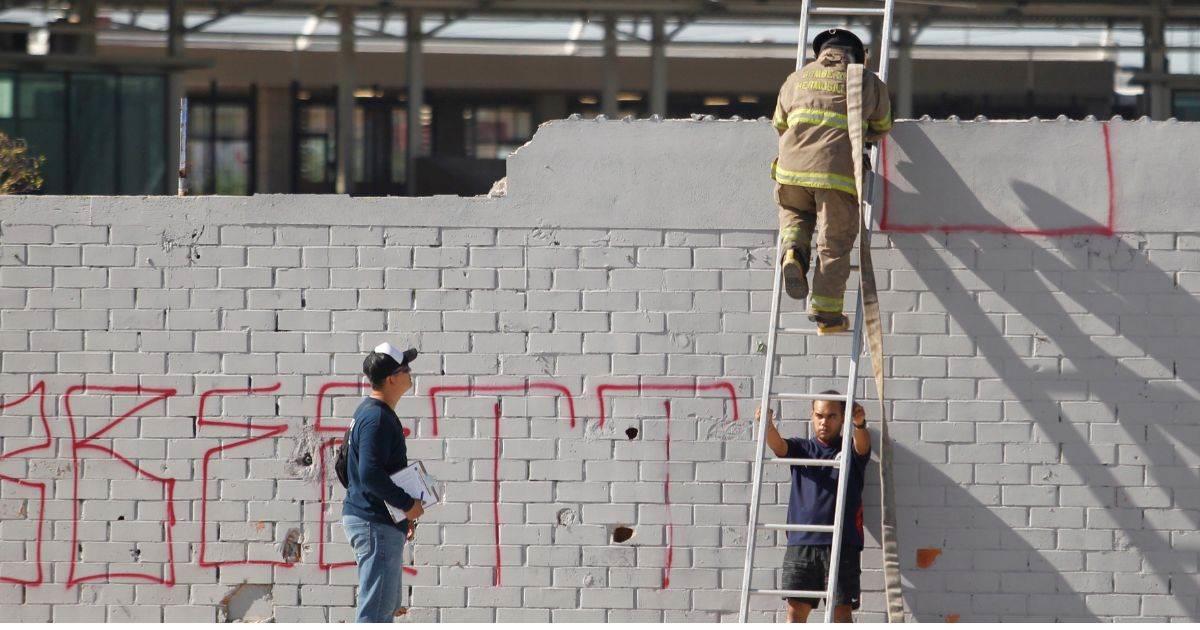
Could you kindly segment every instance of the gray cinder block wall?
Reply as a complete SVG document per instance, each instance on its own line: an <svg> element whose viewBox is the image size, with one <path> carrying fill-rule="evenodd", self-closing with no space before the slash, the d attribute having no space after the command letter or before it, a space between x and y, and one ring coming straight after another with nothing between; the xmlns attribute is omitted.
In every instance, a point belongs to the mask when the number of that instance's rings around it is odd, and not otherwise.
<svg viewBox="0 0 1200 630"><path fill-rule="evenodd" d="M446 502L421 521L405 581L406 619L432 621L713 621L733 619L745 540L754 411L762 367L774 241L769 164L773 134L767 122L563 122L551 124L510 160L507 198L360 199L294 196L239 198L7 198L0 209L0 616L29 621L343 621L352 617L356 576L338 523L341 491L330 470L330 450L357 401L362 352L382 340L421 347L416 390L400 404L411 450L444 485ZM1110 122L972 123L900 123L887 150L886 231L874 239L883 306L906 606L915 620L1197 620L1200 454L1200 238L1194 226L1196 124ZM797 392L843 386L848 338L790 338L781 341L781 386ZM882 620L877 509L867 509L863 620ZM755 583L772 584L783 550L763 535ZM782 521L787 476L770 471L765 516ZM784 433L805 434L804 408L784 405ZM755 619L780 619L780 601L755 601ZM878 503L877 467L871 465L867 504Z"/></svg>

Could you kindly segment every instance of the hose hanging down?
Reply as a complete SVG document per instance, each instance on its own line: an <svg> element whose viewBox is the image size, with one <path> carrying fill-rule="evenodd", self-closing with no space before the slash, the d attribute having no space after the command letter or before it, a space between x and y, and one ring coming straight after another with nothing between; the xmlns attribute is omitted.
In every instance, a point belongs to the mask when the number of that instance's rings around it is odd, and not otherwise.
<svg viewBox="0 0 1200 630"><path fill-rule="evenodd" d="M864 65L850 64L847 73L847 118L853 158L860 220L859 239L860 273L859 312L857 316L865 318L867 340L875 381L879 409L880 427L879 465L881 493L881 539L887 616L889 623L902 623L904 619L903 593L900 575L898 543L896 539L896 510L891 466L892 454L887 422L884 391L884 372L881 316L871 254L869 230L864 212L864 138L862 125L854 122L863 120L863 83Z"/></svg>

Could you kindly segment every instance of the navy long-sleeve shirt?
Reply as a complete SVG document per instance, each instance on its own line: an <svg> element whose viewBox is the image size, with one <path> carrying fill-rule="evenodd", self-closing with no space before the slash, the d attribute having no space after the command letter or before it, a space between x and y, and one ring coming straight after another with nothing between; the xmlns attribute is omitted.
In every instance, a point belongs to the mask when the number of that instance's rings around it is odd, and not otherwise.
<svg viewBox="0 0 1200 630"><path fill-rule="evenodd" d="M395 524L388 511L385 502L406 511L411 509L416 500L390 480L390 476L408 465L403 428L397 415L387 404L378 399L367 397L360 404L354 414L348 451L347 468L349 484L342 512L381 524ZM407 520L396 525L401 529L407 531Z"/></svg>

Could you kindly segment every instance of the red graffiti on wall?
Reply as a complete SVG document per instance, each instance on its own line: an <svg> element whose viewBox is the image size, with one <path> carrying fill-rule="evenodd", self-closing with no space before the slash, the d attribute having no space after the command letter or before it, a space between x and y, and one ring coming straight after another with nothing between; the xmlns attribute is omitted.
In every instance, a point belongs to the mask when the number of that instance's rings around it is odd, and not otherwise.
<svg viewBox="0 0 1200 630"><path fill-rule="evenodd" d="M139 386L101 386L84 384L69 387L63 397L71 435L73 480L71 560L68 571L67 587L71 587L89 581L110 580L114 578L144 580L156 584L175 585L175 575L173 532L176 522L174 503L175 479L156 475L142 468L129 458L119 453L115 449L96 442L113 429L139 412L176 394L176 390L172 388L151 388ZM166 576L129 571L107 571L80 576L76 576L78 563L80 507L79 488L81 452L98 452L108 455L134 471L138 475L161 484L164 490L166 507L164 527L164 534L167 553ZM80 394L88 395L96 392L117 395L126 394L136 396L149 395L150 398L138 404L95 432L85 436L78 425L72 406L73 398Z"/></svg>
<svg viewBox="0 0 1200 630"><path fill-rule="evenodd" d="M438 427L439 411L437 401L439 395L458 393L464 394L469 397L479 394L494 394L517 393L528 396L532 392L546 392L561 396L566 400L570 428L576 428L576 410L574 398L569 389L559 384L551 382L531 382L526 384L502 385L436 386L431 388L428 394L430 401L434 436L438 435ZM499 505L500 486L501 434L500 430L501 412L501 404L497 401L493 408L494 420L493 455L492 459L493 485L492 505L495 560L496 565L493 574L493 586L501 586L502 582Z"/></svg>
<svg viewBox="0 0 1200 630"><path fill-rule="evenodd" d="M665 565L662 576L662 588L670 588L670 573L673 562L673 533L674 521L672 513L670 495L670 463L671 457L670 453L671 439L670 429L671 413L671 405L669 400L663 401L666 422L665 441L665 454L666 462L664 484L664 501L667 512L666 538L667 552Z"/></svg>
<svg viewBox="0 0 1200 630"><path fill-rule="evenodd" d="M697 394L701 392L723 390L727 392L732 408L733 420L739 420L736 389L732 382L725 381L702 385L696 384L648 384L644 383L630 384L601 384L596 389L596 393L599 403L599 426L603 427L606 420L606 413L605 394L609 392L636 392L639 396L645 392L676 392Z"/></svg>
<svg viewBox="0 0 1200 630"><path fill-rule="evenodd" d="M137 386L107 386L79 384L68 388L62 397L71 446L72 493L71 536L72 559L68 569L66 586L116 579L138 580L169 586L176 584L174 529L178 522L175 501L176 479L153 473L137 463L137 457L124 454L111 444L112 437L125 422L136 420L139 413L176 395L176 389ZM81 511L80 483L83 463L102 459L88 455L101 454L131 470L136 477L162 485L165 507L163 511L165 562L162 574L127 570L90 571L79 556ZM211 417L210 402L213 397L239 395L267 395L277 393L281 383L260 387L211 389L200 394L196 419L196 429L212 427L235 428L257 434L207 449L202 460L198 563L204 567L243 565L296 566L295 560L211 560L209 509L210 497L210 465L214 457L221 457L236 449L265 440L282 437L288 430L288 424L255 422L249 419L233 422ZM35 559L31 576L0 575L0 583L34 586L45 584L46 576L42 560L46 534L45 508L51 486L45 481L26 479L0 472L0 483L15 484L33 493L39 510L34 541ZM0 462L44 450L53 455L55 439L46 409L47 389L45 381L38 381L30 391L13 400L0 402L0 413L37 399L37 417L44 436L41 441L0 454ZM77 414L80 397L111 396L115 400L146 397L96 430L87 432L86 423L94 418L91 413ZM328 506L326 465L328 449L340 442L340 437L322 441L319 454L321 503L318 565L325 570L354 566L354 561L330 563L325 560L325 512ZM333 382L319 388L316 415L317 433L342 433L345 428L329 425L323 409L325 398L336 388L352 389L361 394L361 382ZM415 568L404 567L405 573L416 574Z"/></svg>
<svg viewBox="0 0 1200 630"><path fill-rule="evenodd" d="M210 397L239 395L243 396L273 393L280 389L282 383L254 388L238 388L214 389L203 392L200 397L197 418L197 427L225 427L265 432L244 439L210 448L205 452L202 462L200 520L199 564L205 568L236 565L261 565L291 567L295 562L288 560L235 560L213 561L208 560L208 512L209 468L211 460L215 455L223 455L228 451L267 439L278 437L288 430L287 424L257 424L247 418L245 422L231 422L209 419L206 415L206 406Z"/></svg>
<svg viewBox="0 0 1200 630"><path fill-rule="evenodd" d="M499 509L501 444L500 435L501 404L497 401L494 405L494 432L492 465L493 479L493 495L492 502L494 545L495 567L493 576L494 586L500 586L502 569L500 540L500 516Z"/></svg>
<svg viewBox="0 0 1200 630"><path fill-rule="evenodd" d="M671 392L688 393L695 395L701 392L724 391L728 397L732 410L733 421L739 420L736 389L733 383L726 381L702 385L696 384L649 384L645 383L627 384L603 384L595 388L599 406L599 418L598 425L602 427L606 419L606 394L610 392L636 392L639 396L646 392ZM667 512L668 522L665 528L666 538L666 554L662 579L662 588L668 588L670 584L670 574L673 562L673 519L671 515L670 488L670 458L671 436L670 431L671 407L669 399L663 401L666 420L665 459L664 502Z"/></svg>
<svg viewBox="0 0 1200 630"><path fill-rule="evenodd" d="M321 569L327 570L355 566L355 561L327 562L325 556L327 523L326 516L329 501L327 471L329 467L329 453L343 441L342 436L348 427L327 425L324 421L324 402L330 391L337 389L351 390L361 395L364 385L361 380L350 382L336 382L326 383L321 386L318 393L315 416L315 429L318 434L335 434L339 437L322 439L319 451L319 471L318 475L320 490L318 542L318 564Z"/></svg>
<svg viewBox="0 0 1200 630"><path fill-rule="evenodd" d="M462 386L436 386L431 388L428 394L431 406L433 436L437 437L439 429L439 413L436 398L439 394L462 393L469 397L477 394L498 393L520 393L528 395L530 391L544 391L555 392L562 395L566 399L568 406L568 416L571 428L576 427L576 414L574 398L567 387L553 382L531 382L526 384L506 385L479 385L473 384Z"/></svg>
<svg viewBox="0 0 1200 630"><path fill-rule="evenodd" d="M0 583L4 583L28 586L38 586L44 582L43 558L42 553L45 536L45 513L47 486L46 482L23 479L0 473L0 480L35 490L38 497L38 514L35 537L35 575L30 579L0 575ZM30 391L13 401L0 404L0 412L17 407L36 396L38 404L38 415L45 438L41 443L29 445L0 455L0 462L24 454L42 450L51 450L52 440L50 427L45 408L46 386L44 381L38 381Z"/></svg>
<svg viewBox="0 0 1200 630"><path fill-rule="evenodd" d="M366 385L362 380L356 381L331 382L322 384L318 391L315 415L315 430L319 433L329 433L343 435L348 426L335 426L326 424L327 417L324 411L326 398L331 390L340 389L352 390L361 396Z"/></svg>
<svg viewBox="0 0 1200 630"><path fill-rule="evenodd" d="M139 413L176 395L175 389L136 386L104 386L79 384L68 388L62 399L70 435L73 483L71 541L73 553L67 576L67 587L87 582L126 579L170 586L176 583L174 528L178 524L174 502L176 479L152 473L111 441L124 422L140 420ZM166 557L160 574L114 566L105 571L90 570L80 557L81 490L82 464L98 459L88 454L106 456L132 471L135 477L161 485L164 499L163 523ZM282 383L256 387L211 389L199 395L196 429L223 428L245 431L205 451L201 464L199 516L199 565L208 568L233 565L264 565L284 568L296 566L297 560L213 559L210 513L212 459L223 459L236 449L286 435L289 425L278 420L260 421L248 418L231 421L211 409L214 397L278 395ZM315 413L318 444L320 503L317 565L323 570L352 567L353 561L331 562L326 558L327 519L325 513L330 503L328 471L329 451L340 443L345 423L330 421L326 399L340 391L362 395L364 382L327 382L319 388ZM429 391L434 436L443 413L436 399L454 396L548 395L556 398L572 429L577 423L575 398L567 387L549 380L515 385L450 385L433 387ZM640 395L656 392L696 395L714 391L729 399L733 420L739 419L736 389L731 382L717 382L709 384L609 384L596 387L601 427L608 417L607 397L624 391ZM493 403L492 507L495 556L494 585L502 584L502 564L500 540L501 438L502 404ZM31 403L36 396L44 440L0 455L0 461L41 450L53 450L54 439L45 408L46 383L40 382L18 399L0 403L0 411ZM114 417L92 432L84 422L96 420L89 411L79 415L80 399L90 396L110 396L115 402L109 407ZM35 574L27 577L2 576L0 582L31 586L44 583L42 544L46 525L44 513L39 513ZM669 587L673 561L673 521L670 517L670 472L668 468L664 483L664 499L668 512L663 588ZM0 482L12 483L37 494L39 509L46 506L48 483L0 474ZM663 400L666 427L665 459L670 463L672 402ZM123 411L117 408L133 399L130 407ZM404 567L409 574L416 570Z"/></svg>

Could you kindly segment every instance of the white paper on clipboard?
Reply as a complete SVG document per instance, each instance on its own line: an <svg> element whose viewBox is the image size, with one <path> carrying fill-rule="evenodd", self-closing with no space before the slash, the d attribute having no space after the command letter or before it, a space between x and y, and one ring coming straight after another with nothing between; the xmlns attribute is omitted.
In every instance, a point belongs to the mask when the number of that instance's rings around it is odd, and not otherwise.
<svg viewBox="0 0 1200 630"><path fill-rule="evenodd" d="M413 498L422 501L423 508L427 509L439 502L440 498L437 493L434 481L425 470L421 462L416 462L390 476L391 480ZM390 504L386 504L390 514L395 522L399 523L406 519L404 511Z"/></svg>

